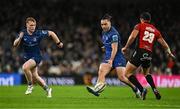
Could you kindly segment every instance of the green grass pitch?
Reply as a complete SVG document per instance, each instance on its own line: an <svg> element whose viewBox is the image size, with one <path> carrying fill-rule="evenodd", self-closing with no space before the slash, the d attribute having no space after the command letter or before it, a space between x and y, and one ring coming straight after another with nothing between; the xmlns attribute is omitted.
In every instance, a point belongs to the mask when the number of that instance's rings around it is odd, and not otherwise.
<svg viewBox="0 0 180 109"><path fill-rule="evenodd" d="M100 96L101 97L96 97L87 92L85 86L51 86L53 89L53 97L51 98L46 98L46 95L44 91L39 86L35 86L33 93L30 95L24 95L25 89L26 91L26 86L0 86L0 109L180 109L180 88L159 88L160 92L161 92L162 98L161 100L156 100L151 90L152 89L148 89L148 92L146 100L142 100L135 98L135 97L130 88L126 87L113 87L107 86L105 90Z"/></svg>

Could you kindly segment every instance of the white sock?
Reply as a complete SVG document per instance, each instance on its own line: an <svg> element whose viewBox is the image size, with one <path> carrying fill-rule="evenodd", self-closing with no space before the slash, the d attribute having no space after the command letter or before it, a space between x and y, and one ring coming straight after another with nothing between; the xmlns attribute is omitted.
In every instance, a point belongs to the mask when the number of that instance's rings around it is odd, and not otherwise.
<svg viewBox="0 0 180 109"><path fill-rule="evenodd" d="M94 91L99 93L103 91L106 85L105 83L101 82L100 82L96 84L94 88Z"/></svg>

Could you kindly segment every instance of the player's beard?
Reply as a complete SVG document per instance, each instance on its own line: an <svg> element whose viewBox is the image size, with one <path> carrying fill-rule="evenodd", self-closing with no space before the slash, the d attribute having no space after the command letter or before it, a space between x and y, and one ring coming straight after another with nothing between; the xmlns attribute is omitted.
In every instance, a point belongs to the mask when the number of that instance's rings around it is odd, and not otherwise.
<svg viewBox="0 0 180 109"><path fill-rule="evenodd" d="M105 32L109 31L111 27L106 27L108 28L103 28L104 33Z"/></svg>

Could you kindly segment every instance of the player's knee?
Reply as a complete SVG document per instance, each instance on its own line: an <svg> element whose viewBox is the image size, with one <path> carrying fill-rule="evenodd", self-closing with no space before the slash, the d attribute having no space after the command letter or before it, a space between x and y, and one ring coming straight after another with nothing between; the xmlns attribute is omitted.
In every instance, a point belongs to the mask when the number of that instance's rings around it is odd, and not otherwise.
<svg viewBox="0 0 180 109"><path fill-rule="evenodd" d="M26 64L22 66L22 70L25 72L29 70L29 68Z"/></svg>
<svg viewBox="0 0 180 109"><path fill-rule="evenodd" d="M33 76L34 79L35 77L36 81L39 77L40 76L34 73L32 74Z"/></svg>
<svg viewBox="0 0 180 109"><path fill-rule="evenodd" d="M125 78L125 76L124 75L120 75L119 78L122 82Z"/></svg>
<svg viewBox="0 0 180 109"><path fill-rule="evenodd" d="M129 73L125 73L125 77L127 77L127 78L131 76L133 74Z"/></svg>
<svg viewBox="0 0 180 109"><path fill-rule="evenodd" d="M101 75L103 75L103 71L104 73L103 69L99 69L99 70L98 74Z"/></svg>
<svg viewBox="0 0 180 109"><path fill-rule="evenodd" d="M35 80L36 78L36 76L33 72L32 75Z"/></svg>
<svg viewBox="0 0 180 109"><path fill-rule="evenodd" d="M145 77L146 76L150 74L149 73L143 73Z"/></svg>

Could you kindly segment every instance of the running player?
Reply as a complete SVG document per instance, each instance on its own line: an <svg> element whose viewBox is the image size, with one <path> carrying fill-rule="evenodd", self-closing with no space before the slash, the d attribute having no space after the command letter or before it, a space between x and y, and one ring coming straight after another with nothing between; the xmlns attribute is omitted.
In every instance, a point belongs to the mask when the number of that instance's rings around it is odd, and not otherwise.
<svg viewBox="0 0 180 109"><path fill-rule="evenodd" d="M144 75L147 81L150 85L155 95L157 100L161 99L161 96L155 85L152 77L149 72L150 72L150 69L152 57L152 51L154 44L156 40L162 45L166 52L170 57L175 58L170 49L168 45L163 38L160 32L151 24L150 25L151 17L150 13L146 12L145 12L140 15L140 22L142 23L137 24L133 30L124 48L122 48L122 52L125 53L130 45L133 43L136 38L137 38L137 42L135 50L131 58L127 63L125 73L127 78L140 90L142 95L142 98L144 101L147 93L147 89L143 88L142 85L141 85L133 74L134 71L140 66L142 67Z"/></svg>
<svg viewBox="0 0 180 109"><path fill-rule="evenodd" d="M121 38L117 30L112 26L111 25L111 19L112 17L110 15L106 14L101 20L101 26L103 31L102 32L102 41L104 45L105 50L105 54L104 59L100 65L98 75L98 79L96 85L95 84L94 88L88 87L87 88L88 91L96 96L100 96L98 95L102 92L106 85L105 80L105 76L109 73L112 68L115 68L116 71L119 79L123 82L130 86L135 93L136 93L138 97L140 94L139 90L125 77L125 72L124 74L125 69L126 61L124 56L121 51Z"/></svg>
<svg viewBox="0 0 180 109"><path fill-rule="evenodd" d="M63 47L63 43L61 42L57 36L53 31L43 30L37 30L36 27L36 21L34 18L30 17L29 16L26 20L26 29L21 31L18 38L16 39L15 40L13 46L16 47L17 47L21 44L22 44L24 51L24 59L25 63L23 64L22 68L25 74L27 81L28 85L27 89L25 93L26 95L31 94L33 89L33 85L32 82L34 78L38 83L39 85L43 87L43 88L47 93L47 97L51 97L52 95L51 96L52 89L48 87L48 86L45 82L38 74L38 65L41 61L40 47L40 43L42 39L48 36L49 36L52 38L59 48Z"/></svg>

